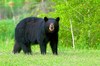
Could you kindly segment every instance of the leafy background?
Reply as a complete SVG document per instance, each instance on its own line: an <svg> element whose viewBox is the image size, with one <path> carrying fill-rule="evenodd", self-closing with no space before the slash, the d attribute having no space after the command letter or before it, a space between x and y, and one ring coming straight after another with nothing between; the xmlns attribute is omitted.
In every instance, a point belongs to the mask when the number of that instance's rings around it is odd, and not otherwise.
<svg viewBox="0 0 100 66"><path fill-rule="evenodd" d="M45 17L45 16L54 18L59 17L60 17L60 23L59 40L59 47L64 48L72 48L72 37L70 25L70 19L72 22L73 31L74 35L75 43L75 48L78 49L100 49L100 4L100 0L0 0L0 41L2 48L7 45L12 47L14 43L14 30L17 23L22 19L26 17L31 16L41 17L41 18Z"/></svg>
<svg viewBox="0 0 100 66"><path fill-rule="evenodd" d="M100 66L100 0L0 0L0 66L62 66ZM52 55L51 49L48 43L47 54L45 55L41 55L40 52L39 45L33 46L32 47L33 55L26 55L22 52L19 54L13 54L12 51L14 44L14 36L15 28L17 24L21 20L30 16L32 16L44 18L46 16L52 18L60 17L60 21L59 42L58 51L59 55L57 56ZM72 36L71 30L71 26L72 24L72 29L74 35L75 49L73 49Z"/></svg>

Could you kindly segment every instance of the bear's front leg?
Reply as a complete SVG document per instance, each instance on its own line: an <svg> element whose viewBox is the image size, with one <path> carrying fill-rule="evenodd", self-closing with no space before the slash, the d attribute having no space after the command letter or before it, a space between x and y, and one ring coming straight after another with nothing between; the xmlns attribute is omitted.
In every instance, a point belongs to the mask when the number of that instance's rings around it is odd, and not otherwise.
<svg viewBox="0 0 100 66"><path fill-rule="evenodd" d="M57 51L58 43L56 42L51 41L50 44L52 51L54 55L58 55L58 49Z"/></svg>
<svg viewBox="0 0 100 66"><path fill-rule="evenodd" d="M51 39L50 44L52 51L54 55L58 55L58 36L56 36Z"/></svg>
<svg viewBox="0 0 100 66"><path fill-rule="evenodd" d="M46 50L47 44L45 43L40 43L40 50L42 55L45 55L46 54Z"/></svg>

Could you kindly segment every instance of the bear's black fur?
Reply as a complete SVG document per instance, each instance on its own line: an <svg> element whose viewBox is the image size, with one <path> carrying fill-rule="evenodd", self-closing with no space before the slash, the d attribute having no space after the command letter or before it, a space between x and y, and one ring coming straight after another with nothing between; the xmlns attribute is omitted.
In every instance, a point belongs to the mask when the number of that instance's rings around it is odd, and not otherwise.
<svg viewBox="0 0 100 66"><path fill-rule="evenodd" d="M32 50L31 52L31 45L34 44L39 44L40 46L41 55L42 54L46 54L46 51L47 43L50 42L50 44L53 54L57 54L56 55L58 54L57 50L58 44L58 36L59 26L59 22L60 18L59 17L55 18L57 19L44 17L44 19L35 17L30 17L26 18L20 21L16 27L15 30L15 44L13 50L14 55L15 53L19 53L21 50L22 49L25 54L31 54Z"/></svg>

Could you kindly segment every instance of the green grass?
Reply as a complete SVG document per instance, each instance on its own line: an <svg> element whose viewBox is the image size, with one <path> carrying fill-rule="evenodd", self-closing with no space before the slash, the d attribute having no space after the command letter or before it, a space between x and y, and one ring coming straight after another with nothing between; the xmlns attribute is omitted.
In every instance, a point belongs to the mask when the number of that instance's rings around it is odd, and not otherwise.
<svg viewBox="0 0 100 66"><path fill-rule="evenodd" d="M47 54L45 55L41 55L39 50L39 46L34 46L32 47L33 55L26 55L22 52L19 54L15 54L15 56L12 52L13 45L14 41L13 43L14 40L9 41L11 42L8 41L8 43L6 42L1 43L0 46L0 66L99 66L100 64L100 50L84 50L80 49L82 50L75 49L77 50L67 49L59 47L59 54L58 56L52 55L49 45L48 44Z"/></svg>
<svg viewBox="0 0 100 66"><path fill-rule="evenodd" d="M13 35L14 33L13 34L14 29L14 25L9 21L8 22L2 21L4 22L0 22L1 29L0 33L1 31L0 36L0 66L100 66L100 50L80 49L81 50L77 49L74 49L76 50L66 48L62 46L65 43L60 41L59 44L59 54L60 55L56 56L51 53L51 49L50 48L48 44L47 50L47 54L45 55L41 55L39 50L39 46L36 46L38 45L32 47L33 55L26 55L22 52L19 54L15 54L15 56L12 52L13 47L14 43ZM2 30L6 30L6 32L4 31ZM11 29L9 28L12 27Z"/></svg>
<svg viewBox="0 0 100 66"><path fill-rule="evenodd" d="M90 51L86 51L80 50L82 51L75 51L77 50L73 51L72 50L70 51L60 52L58 56L55 56L50 53L49 53L46 55L41 55L40 53L36 53L36 52L32 55L24 55L22 52L21 54L17 54L15 55L10 52L0 52L0 65L3 66L99 66L100 64L100 51L95 50L97 51L92 50Z"/></svg>
<svg viewBox="0 0 100 66"><path fill-rule="evenodd" d="M60 44L59 49L59 54L60 55L56 56L51 53L51 50L48 44L47 50L47 54L45 55L41 55L39 50L39 46L36 46L38 45L32 47L33 55L26 55L22 52L19 54L14 55L12 52L14 41L13 36L12 38L10 37L14 35L10 34L12 33L13 29L9 30L8 27L6 30L8 30L7 34L3 34L5 35L2 34L6 32L4 30L4 32L0 34L0 66L99 66L100 64L100 50L91 50L83 49L85 50L79 49L81 50L77 49L74 49L76 50L66 48L61 46L62 45L64 44L60 42L58 43L60 43L59 46ZM2 24L1 29L5 28L4 29L6 28L4 26L6 26L8 25L8 22L6 25L6 22L3 27L2 23L1 26Z"/></svg>

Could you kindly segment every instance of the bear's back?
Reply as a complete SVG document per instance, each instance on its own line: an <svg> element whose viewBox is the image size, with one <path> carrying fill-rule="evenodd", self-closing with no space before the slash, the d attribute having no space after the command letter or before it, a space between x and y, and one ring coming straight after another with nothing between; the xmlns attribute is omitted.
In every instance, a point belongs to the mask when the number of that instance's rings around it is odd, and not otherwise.
<svg viewBox="0 0 100 66"><path fill-rule="evenodd" d="M32 17L28 17L22 20L17 24L16 28L25 28L26 26L26 25L38 23L36 22L40 23L44 21L43 20L42 18Z"/></svg>
<svg viewBox="0 0 100 66"><path fill-rule="evenodd" d="M41 32L42 29L43 31L44 22L42 18L33 17L29 17L27 18L26 18L20 21L16 27L15 32L15 36L16 40L21 40L18 38L24 38L25 40L26 42L26 40L33 43L37 43L37 38L39 37L38 34L40 33L41 35L40 31Z"/></svg>
<svg viewBox="0 0 100 66"><path fill-rule="evenodd" d="M28 17L20 21L17 25L15 29L15 39L17 40L21 40L18 38L23 38L24 36L24 38L34 42L37 38L37 34L39 31L41 27L42 24L43 26L43 22L44 23L42 18L32 17Z"/></svg>

